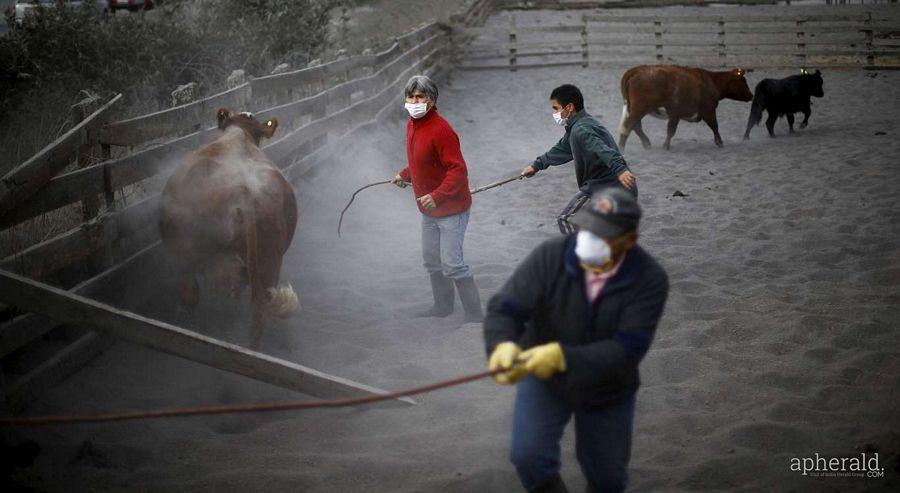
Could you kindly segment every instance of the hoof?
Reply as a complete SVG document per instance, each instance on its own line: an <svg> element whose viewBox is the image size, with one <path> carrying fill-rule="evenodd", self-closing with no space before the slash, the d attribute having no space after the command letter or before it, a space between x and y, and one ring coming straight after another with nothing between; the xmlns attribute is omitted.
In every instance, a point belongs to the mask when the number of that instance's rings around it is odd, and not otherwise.
<svg viewBox="0 0 900 493"><path fill-rule="evenodd" d="M720 142L716 142L715 144L717 147L722 148L724 146L723 142L719 141Z"/></svg>
<svg viewBox="0 0 900 493"><path fill-rule="evenodd" d="M745 135L744 137L743 135L743 140L745 140L745 141L750 139L749 135Z"/></svg>
<svg viewBox="0 0 900 493"><path fill-rule="evenodd" d="M651 149L652 146L650 142L649 141L647 142L642 142L642 145L644 149Z"/></svg>
<svg viewBox="0 0 900 493"><path fill-rule="evenodd" d="M805 123L801 123L799 126L800 129L804 129L809 125Z"/></svg>

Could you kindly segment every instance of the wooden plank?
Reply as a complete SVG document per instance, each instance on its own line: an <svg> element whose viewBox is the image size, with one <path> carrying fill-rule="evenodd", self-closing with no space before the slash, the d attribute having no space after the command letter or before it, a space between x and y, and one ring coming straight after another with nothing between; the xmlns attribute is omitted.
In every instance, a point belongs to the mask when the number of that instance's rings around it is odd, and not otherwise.
<svg viewBox="0 0 900 493"><path fill-rule="evenodd" d="M3 389L3 399L6 412L13 414L18 414L24 411L29 403L33 402L44 392L80 369L114 342L113 340L99 335L93 332L89 332L65 347L24 376Z"/></svg>
<svg viewBox="0 0 900 493"><path fill-rule="evenodd" d="M650 35L657 33L664 34L679 34L690 35L717 34L721 32L751 34L784 34L795 33L799 30L808 33L830 33L835 32L835 26L822 26L814 24L807 24L800 28L793 24L787 25L765 25L749 26L737 25L726 23L722 28L714 22L706 25L700 25L687 27L678 25L663 25L656 29L649 25L640 26L628 25L615 25L589 26L589 30L600 31L594 34L627 34L631 36ZM861 23L842 28L847 31L856 31L862 28Z"/></svg>
<svg viewBox="0 0 900 493"><path fill-rule="evenodd" d="M556 25L554 26L540 26L516 27L516 33L521 35L536 34L559 33L577 34L581 32L581 25ZM483 37L487 36L500 38L504 38L508 36L510 32L510 27L474 27L465 29L465 33L475 36Z"/></svg>
<svg viewBox="0 0 900 493"><path fill-rule="evenodd" d="M322 78L332 76L339 73L374 65L378 60L378 55L368 55L364 56L357 56L331 62L321 65L284 73L256 78L250 81L252 89L252 98L257 99L271 97L291 90L295 90L316 82Z"/></svg>
<svg viewBox="0 0 900 493"><path fill-rule="evenodd" d="M103 166L91 166L54 177L43 187L27 199L23 203L0 219L0 230L6 229L29 219L104 192Z"/></svg>
<svg viewBox="0 0 900 493"><path fill-rule="evenodd" d="M160 173L169 171L180 162L184 155L215 139L220 132L215 126L174 139L158 146L153 147L98 165L107 167L110 189L118 190Z"/></svg>
<svg viewBox="0 0 900 493"><path fill-rule="evenodd" d="M215 111L221 107L245 109L251 95L251 87L248 82L239 86L203 99L172 108L108 124L99 130L99 139L101 144L123 146L136 146L165 137L194 132L215 124Z"/></svg>
<svg viewBox="0 0 900 493"><path fill-rule="evenodd" d="M517 57L522 58L543 56L556 55L571 55L582 54L582 49L567 49L569 50L547 51L531 51L517 52ZM465 56L469 60L496 59L502 58L508 60L509 56L508 52L501 50L494 50L488 51L487 50L480 52L474 52Z"/></svg>
<svg viewBox="0 0 900 493"><path fill-rule="evenodd" d="M731 22L752 23L794 22L798 21L813 22L848 22L865 21L870 18L868 12L805 14L800 13L794 14L784 12L782 13L765 15L761 14L712 15L706 14L668 14L661 16L656 14L648 15L586 15L587 22L647 22L680 23Z"/></svg>
<svg viewBox="0 0 900 493"><path fill-rule="evenodd" d="M114 97L95 112L83 120L70 130L23 163L7 173L0 181L0 219L12 211L35 193L71 162L79 148L89 142L96 127L101 124L111 109L122 98L120 93Z"/></svg>
<svg viewBox="0 0 900 493"><path fill-rule="evenodd" d="M63 324L38 314L32 313L27 313L18 316L8 322L0 324L0 359L5 356ZM69 292L92 298L102 291L105 283L115 276L132 267L138 260L142 262L153 263L160 261L162 249L160 241L156 241L132 255L122 262L111 267L103 272L80 283L69 290Z"/></svg>
<svg viewBox="0 0 900 493"><path fill-rule="evenodd" d="M88 257L104 245L109 245L122 236L146 225L158 217L158 197L152 196L113 213L102 214L96 219L17 253L0 260L0 269L11 270L35 279L44 279L62 269Z"/></svg>
<svg viewBox="0 0 900 493"><path fill-rule="evenodd" d="M5 271L0 271L0 301L42 314L55 320L93 330L206 365L323 399L348 398L386 394L383 390L338 377L225 342L188 330L123 310ZM394 405L405 405L414 403L410 398L389 401Z"/></svg>

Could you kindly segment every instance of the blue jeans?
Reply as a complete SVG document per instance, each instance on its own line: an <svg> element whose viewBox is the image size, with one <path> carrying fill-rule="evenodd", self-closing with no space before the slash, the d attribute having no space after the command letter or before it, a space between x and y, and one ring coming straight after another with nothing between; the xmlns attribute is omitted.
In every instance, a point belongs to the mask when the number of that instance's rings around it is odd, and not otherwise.
<svg viewBox="0 0 900 493"><path fill-rule="evenodd" d="M549 389L547 384L529 375L518 383L515 404L510 458L524 487L530 491L544 484L558 474L560 469L560 441L565 427L571 416L575 415L576 454L582 471L588 482L588 492L623 492L628 484L627 469L631 448L635 395L621 403L596 410L574 409Z"/></svg>
<svg viewBox="0 0 900 493"><path fill-rule="evenodd" d="M453 279L462 279L471 276L469 268L464 262L463 255L463 242L469 218L469 209L458 214L436 218L422 214L422 250L425 270L430 274L442 272L444 276Z"/></svg>

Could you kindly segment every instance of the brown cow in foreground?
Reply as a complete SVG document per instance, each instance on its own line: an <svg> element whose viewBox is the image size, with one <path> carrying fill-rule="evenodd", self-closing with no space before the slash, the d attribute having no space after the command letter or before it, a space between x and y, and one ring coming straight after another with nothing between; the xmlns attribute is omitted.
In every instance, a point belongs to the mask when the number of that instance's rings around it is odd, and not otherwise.
<svg viewBox="0 0 900 493"><path fill-rule="evenodd" d="M720 147L724 144L718 131L716 111L719 101L725 98L748 102L754 98L745 79L745 71L739 68L721 72L713 72L702 69L673 66L638 66L628 70L621 79L621 90L624 101L623 111L619 131L619 149L623 153L628 135L634 129L646 149L652 145L641 127L641 119L646 115L668 120L667 135L664 146L668 150L680 120L695 122L702 120L708 124L714 134L715 144Z"/></svg>
<svg viewBox="0 0 900 493"><path fill-rule="evenodd" d="M291 286L278 287L282 258L293 238L297 220L297 205L292 187L279 170L264 154L259 146L261 137L271 138L277 126L275 119L260 123L248 113L234 114L223 108L217 112L218 127L223 132L220 137L187 157L175 170L162 191L159 227L163 243L177 259L179 274L178 289L181 302L192 308L199 302L198 274L206 277L218 291L237 299L245 286L250 285L250 347L258 348L265 316L270 315L286 317L298 309L298 299Z"/></svg>

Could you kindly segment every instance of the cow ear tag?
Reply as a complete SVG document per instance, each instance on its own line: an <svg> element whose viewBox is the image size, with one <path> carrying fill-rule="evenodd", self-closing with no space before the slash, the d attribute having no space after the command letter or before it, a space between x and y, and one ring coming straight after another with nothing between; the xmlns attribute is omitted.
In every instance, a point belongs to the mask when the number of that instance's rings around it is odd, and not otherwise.
<svg viewBox="0 0 900 493"><path fill-rule="evenodd" d="M804 75L808 74L808 72L806 68L801 68L800 71L800 73Z"/></svg>

